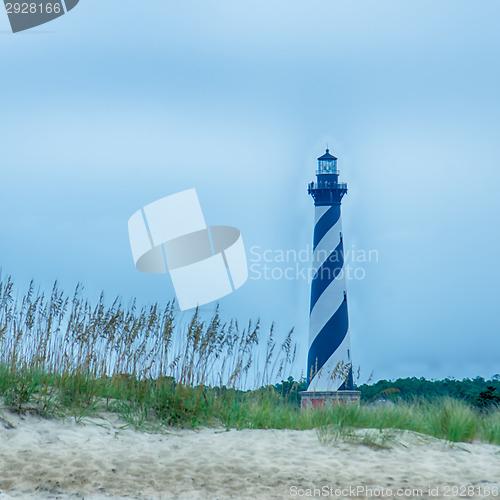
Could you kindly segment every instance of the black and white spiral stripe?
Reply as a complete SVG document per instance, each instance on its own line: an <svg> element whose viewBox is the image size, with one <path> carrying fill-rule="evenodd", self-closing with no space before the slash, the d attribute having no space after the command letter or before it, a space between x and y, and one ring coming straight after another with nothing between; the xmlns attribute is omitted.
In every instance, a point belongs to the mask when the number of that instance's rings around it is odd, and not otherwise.
<svg viewBox="0 0 500 500"><path fill-rule="evenodd" d="M344 255L342 233L340 203L329 206L316 206L316 219L314 231L313 274L311 289L309 346L308 357L308 371L309 391L332 391L352 389L352 373L350 355L350 345L344 263Z"/></svg>

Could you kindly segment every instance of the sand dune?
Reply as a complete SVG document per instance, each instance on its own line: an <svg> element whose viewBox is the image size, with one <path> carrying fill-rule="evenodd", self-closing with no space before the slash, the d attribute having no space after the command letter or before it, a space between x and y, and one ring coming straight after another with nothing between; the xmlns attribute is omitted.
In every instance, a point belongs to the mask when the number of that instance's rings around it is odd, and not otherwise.
<svg viewBox="0 0 500 500"><path fill-rule="evenodd" d="M3 413L4 417L16 427L11 429L0 420L0 500L11 498L70 499L132 498L137 499L247 499L306 498L308 493L317 497L344 498L349 497L366 498L409 498L409 491L398 493L398 489L422 489L422 495L415 491L411 498L456 498L460 496L445 486L474 486L471 498L496 498L482 491L495 487L500 489L500 446L476 443L451 446L444 441L408 433L399 433L390 444L390 449L376 450L362 445L346 442L320 443L315 431L232 430L228 432L222 429L178 430L160 434L139 432L126 428L117 420L96 419L55 421ZM438 497L430 495L427 489L439 487Z"/></svg>

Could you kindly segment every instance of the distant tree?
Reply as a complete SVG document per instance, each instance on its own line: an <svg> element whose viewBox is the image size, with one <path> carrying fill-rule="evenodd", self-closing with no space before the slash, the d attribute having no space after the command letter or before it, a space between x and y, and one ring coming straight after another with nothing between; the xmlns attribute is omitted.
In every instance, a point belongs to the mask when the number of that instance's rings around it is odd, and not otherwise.
<svg viewBox="0 0 500 500"><path fill-rule="evenodd" d="M489 408L493 406L497 406L500 405L500 395L494 391L496 391L495 387L490 385L483 391L478 395L477 400L477 405L482 408Z"/></svg>
<svg viewBox="0 0 500 500"><path fill-rule="evenodd" d="M295 381L292 376L289 376L287 380L274 385L275 392L282 396L285 402L300 405L300 400L299 391L307 391L307 383L306 379L302 379L299 381Z"/></svg>

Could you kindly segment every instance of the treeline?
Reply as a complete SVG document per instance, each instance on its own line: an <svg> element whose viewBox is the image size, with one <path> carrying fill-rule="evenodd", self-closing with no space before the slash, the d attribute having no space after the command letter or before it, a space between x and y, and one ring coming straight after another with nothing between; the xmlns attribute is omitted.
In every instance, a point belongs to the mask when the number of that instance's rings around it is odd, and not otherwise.
<svg viewBox="0 0 500 500"><path fill-rule="evenodd" d="M381 380L373 384L362 384L356 388L361 391L361 400L365 402L371 402L379 400L395 400L399 399L410 401L416 398L430 400L443 397L449 397L465 401L474 406L482 407L500 404L500 375L494 375L491 380L486 380L482 377L458 380L447 378L443 380L428 380L422 377L402 378L393 381Z"/></svg>
<svg viewBox="0 0 500 500"><path fill-rule="evenodd" d="M500 375L495 375L489 380L479 377L472 379L455 380L447 378L443 380L428 380L422 377L400 378L396 380L380 380L373 384L364 384L354 387L361 392L361 402L366 403L373 403L379 401L394 401L401 400L409 402L417 399L432 400L439 398L448 397L464 401L474 406L481 408L489 407L493 405L500 405ZM291 377L274 386L274 390L289 402L300 404L300 391L305 391L307 387L306 379L296 381Z"/></svg>

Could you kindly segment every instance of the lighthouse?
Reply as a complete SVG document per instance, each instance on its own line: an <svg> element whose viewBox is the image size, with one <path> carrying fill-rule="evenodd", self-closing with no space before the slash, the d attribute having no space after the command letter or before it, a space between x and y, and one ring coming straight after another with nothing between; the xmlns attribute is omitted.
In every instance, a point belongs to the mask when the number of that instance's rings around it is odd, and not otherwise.
<svg viewBox="0 0 500 500"><path fill-rule="evenodd" d="M359 402L360 391L354 391L348 313L348 300L346 284L344 247L341 216L341 200L347 192L347 184L339 182L338 160L327 148L325 153L318 158L318 168L316 172L316 181L308 184L308 193L313 197L315 209L315 220L313 238L313 253L311 290L309 314L309 334L307 370L308 389L302 393L302 407L316 406L328 403L342 402L346 403Z"/></svg>

